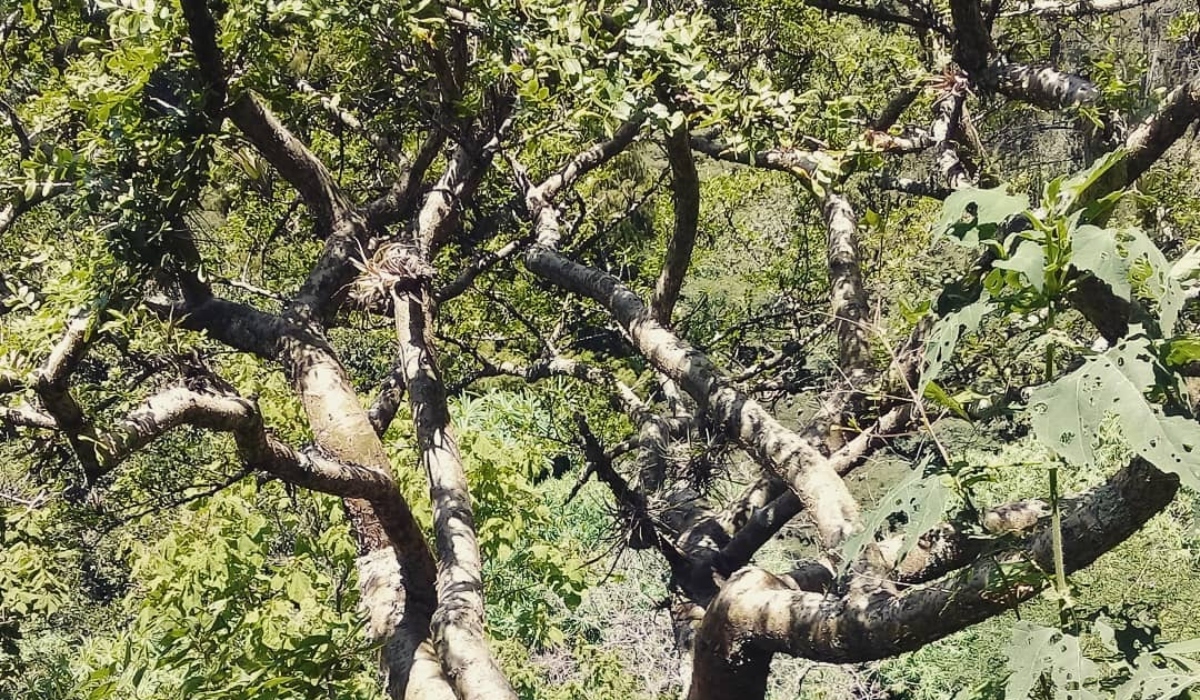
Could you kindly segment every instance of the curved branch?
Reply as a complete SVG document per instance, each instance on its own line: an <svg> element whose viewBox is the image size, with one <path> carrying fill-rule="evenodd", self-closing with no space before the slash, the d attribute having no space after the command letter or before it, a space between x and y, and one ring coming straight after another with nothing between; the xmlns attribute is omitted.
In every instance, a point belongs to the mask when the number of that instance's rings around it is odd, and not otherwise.
<svg viewBox="0 0 1200 700"><path fill-rule="evenodd" d="M926 585L901 588L878 579L873 572L854 573L848 592L824 594L797 590L778 577L758 569L747 569L732 577L707 611L697 640L691 700L750 697L763 685L772 654L784 653L815 660L839 663L875 660L912 650L1003 612L1036 595L1045 587L1045 577L1019 576L1020 572L1052 571L1051 533L1044 527L1018 548L976 561L969 569ZM1138 460L1121 470L1063 519L1062 530L1068 572L1084 568L1132 535L1173 500L1180 482Z"/></svg>
<svg viewBox="0 0 1200 700"><path fill-rule="evenodd" d="M685 124L667 137L666 150L672 173L674 216L674 226L673 233L667 244L664 261L650 303L651 314L656 321L664 326L670 326L672 313L677 302L687 270L690 265L698 228L700 201L700 183L689 142L689 133Z"/></svg>

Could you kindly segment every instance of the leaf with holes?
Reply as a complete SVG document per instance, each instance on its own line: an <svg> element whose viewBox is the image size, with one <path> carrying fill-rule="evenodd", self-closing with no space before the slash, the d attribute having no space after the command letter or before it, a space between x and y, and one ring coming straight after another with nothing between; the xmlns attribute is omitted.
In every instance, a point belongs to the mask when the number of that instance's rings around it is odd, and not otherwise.
<svg viewBox="0 0 1200 700"><path fill-rule="evenodd" d="M981 189L971 188L960 190L952 194L945 200L941 216L933 228L935 233L944 234L967 247L977 247L979 242L993 237L1000 224L1009 218L1029 209L1029 200L1025 195L1010 196L1002 186L992 189Z"/></svg>
<svg viewBox="0 0 1200 700"><path fill-rule="evenodd" d="M1089 224L1071 230L1072 248L1071 263L1079 270L1089 272L1109 285L1115 295L1129 301L1136 287L1139 294L1156 302L1160 326L1165 336L1172 333L1186 297L1182 273L1172 267L1152 240L1141 229L1131 228L1105 230Z"/></svg>
<svg viewBox="0 0 1200 700"><path fill-rule="evenodd" d="M958 311L949 314L938 321L930 333L925 345L925 365L915 391L920 395L924 395L929 382L938 378L942 368L952 355L960 337L964 334L974 332L979 326L983 318L992 308L992 303L990 298L985 292L979 300Z"/></svg>
<svg viewBox="0 0 1200 700"><path fill-rule="evenodd" d="M1071 234L1072 248L1071 263L1079 270L1090 272L1102 281L1108 284L1112 291L1123 300L1129 300L1132 291L1129 279L1129 263L1119 250L1116 232L1105 230L1089 224L1073 230Z"/></svg>
<svg viewBox="0 0 1200 700"><path fill-rule="evenodd" d="M1118 687L1115 692L1116 700L1172 700L1180 697L1188 690L1200 685L1200 668L1194 661L1173 655L1164 656L1165 648L1141 655L1134 663L1134 671L1129 680Z"/></svg>
<svg viewBox="0 0 1200 700"><path fill-rule="evenodd" d="M1109 412L1117 414L1124 439L1132 450L1162 471L1178 474L1183 482L1194 489L1200 486L1200 424L1182 417L1165 415L1157 406L1148 401L1145 395L1155 384L1154 357L1146 338L1140 337L1127 340L1115 348L1086 362L1082 367L1052 383L1033 390L1029 403L1034 432L1038 439L1065 459L1075 464L1086 465L1096 462L1095 444L1099 438L1099 427Z"/></svg>
<svg viewBox="0 0 1200 700"><path fill-rule="evenodd" d="M1099 697L1083 686L1090 680L1098 675L1097 665L1083 655L1078 637L1065 634L1057 629L1039 626L1027 621L1016 622L1008 649L1008 665L1011 672L1005 688L1005 698L1025 700L1032 697L1044 676L1054 684L1056 699L1088 700Z"/></svg>
<svg viewBox="0 0 1200 700"><path fill-rule="evenodd" d="M904 539L896 557L896 561L901 561L917 542L921 535L937 526L942 520L952 494L943 481L941 474L924 475L926 460L882 498L865 522L863 528L846 542L843 549L843 566L847 567L857 560L879 531L885 529L897 516L907 523Z"/></svg>

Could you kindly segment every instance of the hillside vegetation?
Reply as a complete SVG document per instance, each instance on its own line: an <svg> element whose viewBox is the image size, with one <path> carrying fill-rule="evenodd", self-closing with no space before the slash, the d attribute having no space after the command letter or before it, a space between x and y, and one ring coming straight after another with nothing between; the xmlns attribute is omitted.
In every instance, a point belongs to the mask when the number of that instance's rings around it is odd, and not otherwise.
<svg viewBox="0 0 1200 700"><path fill-rule="evenodd" d="M1200 383L1200 193L1195 142L1200 116L1200 11L1181 0L721 0L691 4L612 0L7 0L0 16L0 699L753 700L766 698L1167 700L1200 696Z"/></svg>

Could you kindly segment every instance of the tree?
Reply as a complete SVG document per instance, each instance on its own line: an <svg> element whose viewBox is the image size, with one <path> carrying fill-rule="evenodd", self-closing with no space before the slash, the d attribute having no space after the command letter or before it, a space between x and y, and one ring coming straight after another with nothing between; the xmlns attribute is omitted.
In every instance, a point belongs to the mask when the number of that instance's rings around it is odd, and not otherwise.
<svg viewBox="0 0 1200 700"><path fill-rule="evenodd" d="M684 652L693 655L690 699L761 697L774 654L848 664L912 651L1054 588L1070 618L1069 575L1126 540L1200 474L1193 452L1200 433L1174 378L1192 366L1191 320L1179 320L1192 263L1171 265L1145 234L1112 225L1122 194L1200 119L1200 80L1184 81L1150 105L1045 62L1060 17L1092 18L1147 3L890 3L864 5L812 0L773 9L751 3L669 7L596 3L206 2L57 3L28 0L1 23L7 183L0 223L12 272L5 271L7 429L42 453L70 455L47 479L67 509L91 509L138 456L184 429L231 436L238 468L223 486L254 474L340 498L357 546L357 579L367 638L379 646L388 697L487 699L517 696L487 642L479 524L446 398L490 377L569 378L605 399L572 406L587 472L609 487L630 546L657 550L668 567ZM775 353L730 373L676 312L701 232L702 157L790 175L819 210L826 236L827 307L815 325L785 306L791 325L833 334L836 360L813 385L821 407L805 429L789 428L770 411L762 378L801 366L802 339L765 331ZM944 371L962 335L1032 317L1045 350L1016 384L1031 388L1027 423L1046 446L1051 498L976 509L967 480L946 480L967 468L942 446L906 482L907 533L888 535L879 516L865 514L843 478L902 432L933 431L939 411L967 412ZM946 200L936 229L977 253L977 261L923 312L873 314L862 267L857 193L890 191ZM1046 183L1038 202L1000 187L968 106L984 98L1016 129L1032 129L1025 105L1063 115L1077 127L1090 170ZM661 255L641 253L654 274L619 276L617 233L593 211L627 225L640 204L604 198L614 169L660 146L673 218ZM681 445L703 434L746 451L762 473L741 495L722 501L697 494L675 466ZM802 51L807 21L875 33L877 52L863 60L850 99L832 67ZM1132 456L1099 487L1074 499L1058 492L1057 464L1095 462L1094 441L1115 410ZM338 330L388 321L395 361L382 385L363 389ZM801 513L814 524L822 555L785 574L750 566L758 549ZM432 548L401 482L405 471L380 440L391 429L412 436L432 510ZM248 395L229 355L282 371L295 398ZM598 327L612 329L622 352L585 358L569 349ZM919 182L888 176L896 162L932 167L936 176ZM204 436L186 446L198 458L224 449ZM779 374L774 386L795 395L803 388ZM1110 349L1091 350L1095 331Z"/></svg>

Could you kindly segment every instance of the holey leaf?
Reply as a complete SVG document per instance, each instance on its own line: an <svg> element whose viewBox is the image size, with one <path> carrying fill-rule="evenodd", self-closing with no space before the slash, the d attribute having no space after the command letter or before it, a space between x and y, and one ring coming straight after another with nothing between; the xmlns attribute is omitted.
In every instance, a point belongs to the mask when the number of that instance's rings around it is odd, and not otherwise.
<svg viewBox="0 0 1200 700"><path fill-rule="evenodd" d="M1119 250L1116 232L1101 229L1095 226L1084 225L1071 232L1072 250L1071 263L1078 269L1092 273L1103 282L1107 283L1114 293L1122 299L1128 301L1131 294L1131 285L1129 279L1129 263Z"/></svg>
<svg viewBox="0 0 1200 700"><path fill-rule="evenodd" d="M967 333L972 333L977 330L983 318L993 307L990 297L984 292L979 300L958 311L948 314L939 320L929 334L925 347L925 364L916 389L917 395L925 395L929 381L937 379L943 366L951 357L961 336Z"/></svg>
<svg viewBox="0 0 1200 700"><path fill-rule="evenodd" d="M1171 700L1183 696L1184 692L1200 685L1200 664L1184 655L1200 652L1199 640L1188 640L1148 651L1138 656L1133 662L1134 671L1128 681L1115 689L1116 700Z"/></svg>
<svg viewBox="0 0 1200 700"><path fill-rule="evenodd" d="M1101 423L1109 412L1116 414L1122 435L1132 450L1162 471L1178 474L1183 483L1194 489L1200 488L1200 424L1183 417L1166 415L1144 395L1155 383L1153 358L1147 340L1142 336L1125 341L1108 352L1090 359L1080 368L1050 384L1033 390L1029 401L1033 430L1038 439L1067 461L1081 465L1093 464L1096 460L1095 448Z"/></svg>
<svg viewBox="0 0 1200 700"><path fill-rule="evenodd" d="M1027 621L1020 621L1015 624L1008 650L1010 675L1005 688L1005 699L1010 700L1026 700L1034 696L1044 675L1053 683L1055 700L1089 700L1099 696L1084 687L1086 682L1098 675L1097 665L1083 655L1078 637L1065 634L1058 629L1039 626Z"/></svg>
<svg viewBox="0 0 1200 700"><path fill-rule="evenodd" d="M969 247L977 247L980 241L992 238L1000 224L1009 218L1029 209L1029 198L1023 195L1008 195L1004 186L992 189L969 188L956 191L945 200L941 216L933 228L935 233L948 235L951 239Z"/></svg>
<svg viewBox="0 0 1200 700"><path fill-rule="evenodd" d="M906 523L904 539L895 559L900 562L916 543L921 535L937 526L943 519L951 493L944 483L941 474L925 475L925 461L881 499L871 514L866 518L863 529L847 540L843 549L843 567L847 567L855 562L870 543L874 541L877 533L897 521Z"/></svg>
<svg viewBox="0 0 1200 700"><path fill-rule="evenodd" d="M1154 243L1141 229L1131 228L1108 230L1085 224L1071 231L1071 264L1078 269L1091 273L1109 286L1114 294L1125 300L1130 300L1136 282L1138 293L1156 301L1159 324L1164 335L1172 335L1181 309L1186 299L1182 273L1172 267Z"/></svg>

